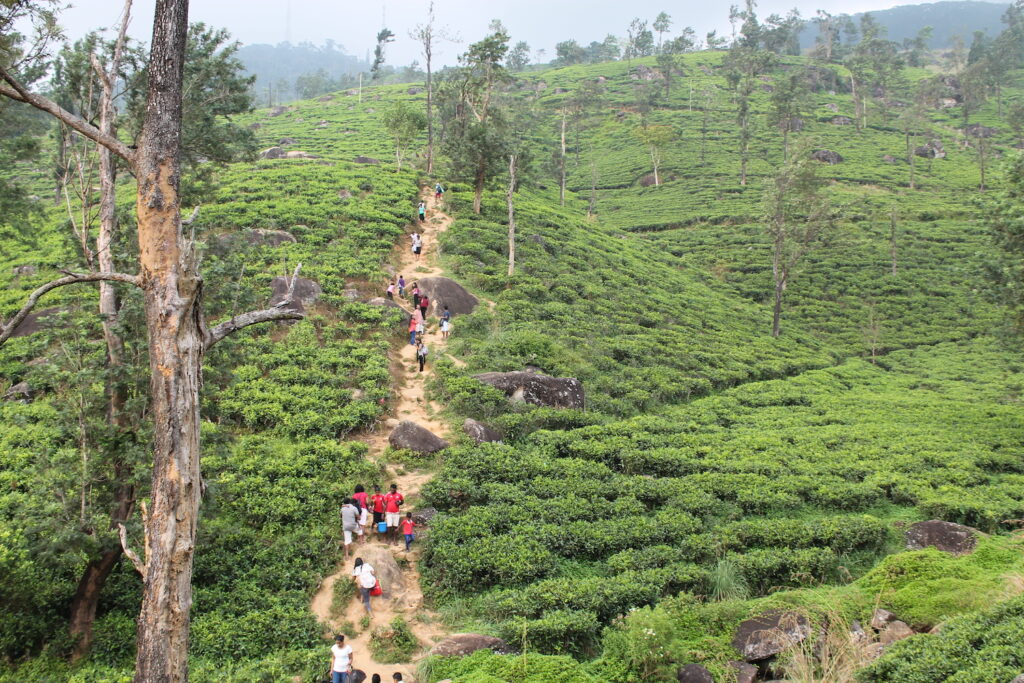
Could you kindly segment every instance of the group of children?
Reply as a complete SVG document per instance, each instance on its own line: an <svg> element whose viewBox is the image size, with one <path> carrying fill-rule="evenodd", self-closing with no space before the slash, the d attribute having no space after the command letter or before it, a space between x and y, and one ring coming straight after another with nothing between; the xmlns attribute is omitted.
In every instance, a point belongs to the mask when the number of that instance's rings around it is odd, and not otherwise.
<svg viewBox="0 0 1024 683"><path fill-rule="evenodd" d="M366 541L366 528L369 524L371 513L374 531L390 544L396 544L399 528L403 534L407 552L414 538L415 523L411 512L407 512L403 519L400 508L404 505L404 496L398 491L397 484L391 484L388 494L382 494L379 486L374 486L374 494L369 496L362 485L356 485L352 496L344 500L341 509L341 516L346 556L352 554L352 544L357 537L361 543Z"/></svg>

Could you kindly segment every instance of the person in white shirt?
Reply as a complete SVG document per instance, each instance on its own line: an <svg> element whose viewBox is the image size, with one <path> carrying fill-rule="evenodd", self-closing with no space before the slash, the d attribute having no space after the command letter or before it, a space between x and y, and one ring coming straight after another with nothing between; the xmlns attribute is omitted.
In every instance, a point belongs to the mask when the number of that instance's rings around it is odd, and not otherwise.
<svg viewBox="0 0 1024 683"><path fill-rule="evenodd" d="M370 591L376 586L377 580L374 569L369 563L363 561L362 558L356 558L354 564L352 575L360 591L361 597L368 615L372 617L370 597Z"/></svg>
<svg viewBox="0 0 1024 683"><path fill-rule="evenodd" d="M351 683L352 679L352 648L344 643L345 639L344 635L339 634L335 636L335 643L331 649L331 663L330 667L332 683Z"/></svg>

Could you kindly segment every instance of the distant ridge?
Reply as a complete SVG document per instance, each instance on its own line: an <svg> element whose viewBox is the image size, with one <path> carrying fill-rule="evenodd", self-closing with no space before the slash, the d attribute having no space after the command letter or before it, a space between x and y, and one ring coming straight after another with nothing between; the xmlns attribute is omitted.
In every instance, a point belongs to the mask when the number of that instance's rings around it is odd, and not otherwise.
<svg viewBox="0 0 1024 683"><path fill-rule="evenodd" d="M885 28L889 39L898 42L915 37L920 29L926 26L933 26L933 34L929 47L936 49L948 48L953 37L958 35L969 45L975 30L981 30L993 38L1003 30L1001 18L1010 5L1006 3L983 2L978 0L950 0L942 2L898 6L890 9L869 12ZM801 37L801 48L806 49L814 46L817 29L809 22ZM865 13L856 13L851 15L856 22Z"/></svg>

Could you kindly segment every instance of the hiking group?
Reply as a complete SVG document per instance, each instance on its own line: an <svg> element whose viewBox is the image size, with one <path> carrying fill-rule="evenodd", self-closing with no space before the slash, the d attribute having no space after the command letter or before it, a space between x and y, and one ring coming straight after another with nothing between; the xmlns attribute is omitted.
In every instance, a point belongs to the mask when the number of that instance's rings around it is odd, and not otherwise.
<svg viewBox="0 0 1024 683"><path fill-rule="evenodd" d="M370 497L361 484L355 486L352 496L344 500L340 511L344 544L344 555L347 557L353 554L353 546L357 543L365 543L369 535L369 525L372 514L373 531L386 543L394 546L398 541L398 533L400 528L405 538L406 552L414 539L414 523L411 512L407 512L403 519L401 509L405 501L404 497L398 490L397 484L391 484L388 494L382 494L379 486L374 486L374 494Z"/></svg>

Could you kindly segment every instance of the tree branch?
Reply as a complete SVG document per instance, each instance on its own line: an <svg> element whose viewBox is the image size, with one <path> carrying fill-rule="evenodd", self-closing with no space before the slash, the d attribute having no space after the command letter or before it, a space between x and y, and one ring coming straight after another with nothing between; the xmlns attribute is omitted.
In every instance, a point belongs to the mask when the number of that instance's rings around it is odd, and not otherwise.
<svg viewBox="0 0 1024 683"><path fill-rule="evenodd" d="M302 265L300 262L295 269L286 294L283 300L271 308L257 311L251 311L231 318L217 325L208 333L205 347L207 351L214 345L230 334L249 325L281 320L299 320L305 317L304 313L287 309L293 303L295 287Z"/></svg>
<svg viewBox="0 0 1024 683"><path fill-rule="evenodd" d="M133 150L114 136L104 134L96 127L80 117L69 112L48 98L31 92L26 88L4 68L0 66L0 90L0 94L11 99L27 103L34 107L50 114L71 128L85 136L106 147L129 163L133 168L135 163L135 154Z"/></svg>
<svg viewBox="0 0 1024 683"><path fill-rule="evenodd" d="M43 295L52 290L67 285L84 282L109 281L125 282L137 286L141 286L138 276L113 272L97 272L82 274L69 273L66 277L46 283L31 293L23 306L6 324L0 325L0 345L4 344L11 336L17 327L29 314Z"/></svg>
<svg viewBox="0 0 1024 683"><path fill-rule="evenodd" d="M125 554L132 562L132 563L145 582L147 574L147 569L145 564L138 555L129 547L127 537L127 530L122 522L117 524L121 546Z"/></svg>

